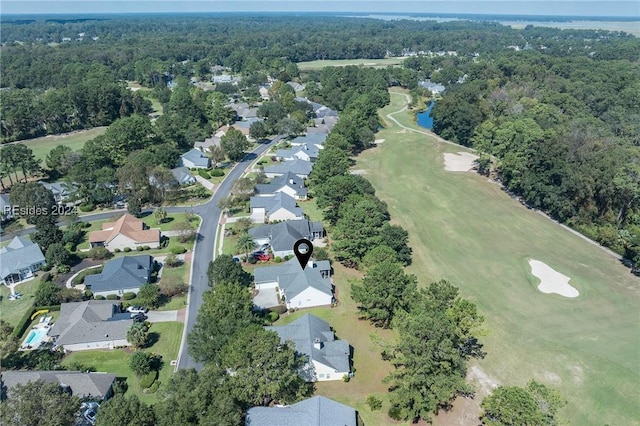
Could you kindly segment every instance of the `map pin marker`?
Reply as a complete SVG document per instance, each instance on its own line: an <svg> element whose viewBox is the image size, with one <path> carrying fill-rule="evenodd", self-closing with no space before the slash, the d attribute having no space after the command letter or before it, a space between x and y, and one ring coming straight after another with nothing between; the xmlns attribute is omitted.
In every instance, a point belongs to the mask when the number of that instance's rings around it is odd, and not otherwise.
<svg viewBox="0 0 640 426"><path fill-rule="evenodd" d="M294 245L293 249L294 253L300 264L303 270L304 270L308 262L311 257L313 250L313 245L309 240L305 239L299 239Z"/></svg>

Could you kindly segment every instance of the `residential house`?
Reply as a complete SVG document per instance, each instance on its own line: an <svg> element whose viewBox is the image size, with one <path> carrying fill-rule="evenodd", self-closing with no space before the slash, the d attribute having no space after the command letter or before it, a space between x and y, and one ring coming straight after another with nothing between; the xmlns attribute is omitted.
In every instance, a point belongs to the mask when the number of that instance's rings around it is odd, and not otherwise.
<svg viewBox="0 0 640 426"><path fill-rule="evenodd" d="M235 111L238 117L238 120L246 120L253 119L257 118L257 108L251 107L248 103L244 102L237 103L233 103L225 106L229 107Z"/></svg>
<svg viewBox="0 0 640 426"><path fill-rule="evenodd" d="M334 110L319 103L310 101L306 98L302 97L296 97L295 100L299 102L307 102L312 105L313 110L317 118L338 117L338 113Z"/></svg>
<svg viewBox="0 0 640 426"><path fill-rule="evenodd" d="M246 413L245 426L272 426L277 425L281 426L288 425L321 426L358 426L357 413L355 409L322 396L315 396L288 406L256 407L249 408Z"/></svg>
<svg viewBox="0 0 640 426"><path fill-rule="evenodd" d="M350 374L350 346L347 340L336 340L329 324L325 321L311 314L306 314L287 325L264 327L268 330L275 331L279 336L282 342L290 341L294 343L296 352L305 356L307 360L306 364L300 371L301 376L308 382L342 380L344 376Z"/></svg>
<svg viewBox="0 0 640 426"><path fill-rule="evenodd" d="M148 246L151 248L159 248L161 236L160 229L158 228L147 229L146 225L142 221L127 213L114 222L103 223L101 231L94 231L89 233L89 242L91 247L104 247L113 252L116 249L123 250L127 247L134 249L140 246Z"/></svg>
<svg viewBox="0 0 640 426"><path fill-rule="evenodd" d="M120 296L128 292L137 293L142 286L150 282L154 266L153 257L149 255L137 255L135 256L125 256L109 260L104 265L102 272L98 274L88 275L83 279L87 289L91 290L95 296L100 295L105 297L111 294L115 294Z"/></svg>
<svg viewBox="0 0 640 426"><path fill-rule="evenodd" d="M305 86L301 84L296 82L291 81L286 83L288 85L296 92L299 92L304 91L305 87Z"/></svg>
<svg viewBox="0 0 640 426"><path fill-rule="evenodd" d="M445 86L435 83L434 83L427 79L427 80L419 82L419 86L428 90L433 94L440 94L445 91Z"/></svg>
<svg viewBox="0 0 640 426"><path fill-rule="evenodd" d="M41 266L45 265L45 258L38 244L34 243L27 237L15 236L7 246L0 248L0 283L7 285L15 284L33 277L39 271Z"/></svg>
<svg viewBox="0 0 640 426"><path fill-rule="evenodd" d="M296 146L290 149L282 150L277 150L275 157L280 161L293 161L298 159L311 162L315 162L317 160L321 147L318 146L309 142Z"/></svg>
<svg viewBox="0 0 640 426"><path fill-rule="evenodd" d="M19 384L26 384L40 380L46 383L56 383L76 397L93 401L104 401L110 398L113 394L113 385L116 378L115 374L99 372L87 372L58 370L50 371L44 370L42 371L34 370L12 371L11 370L0 373L0 380L6 389L9 398L13 388Z"/></svg>
<svg viewBox="0 0 640 426"><path fill-rule="evenodd" d="M304 160L297 159L292 161L286 161L270 166L264 168L265 175L269 178L272 178L284 175L288 173L292 173L303 179L308 179L314 164Z"/></svg>
<svg viewBox="0 0 640 426"><path fill-rule="evenodd" d="M233 76L225 74L221 75L214 75L211 79L213 83L232 83L236 82L236 80Z"/></svg>
<svg viewBox="0 0 640 426"><path fill-rule="evenodd" d="M39 183L52 192L54 199L58 204L65 203L69 201L72 195L77 189L75 185L64 182L57 182L51 183L43 181L39 181Z"/></svg>
<svg viewBox="0 0 640 426"><path fill-rule="evenodd" d="M131 346L127 339L127 332L133 323L130 313L120 313L119 305L112 301L88 300L81 302L62 303L59 317L49 331L49 336L53 338L56 347L62 347L67 351L74 351L98 349L111 349L124 346Z"/></svg>
<svg viewBox="0 0 640 426"><path fill-rule="evenodd" d="M262 196L275 194L279 192L283 192L297 200L307 200L308 192L303 180L296 175L290 172L274 178L273 178L269 184L259 184L255 186L256 196Z"/></svg>
<svg viewBox="0 0 640 426"><path fill-rule="evenodd" d="M190 172L188 168L184 167L179 167L177 168L171 169L171 173L172 173L176 181L180 186L185 185L190 185L196 183L196 179Z"/></svg>
<svg viewBox="0 0 640 426"><path fill-rule="evenodd" d="M270 99L270 97L268 88L264 86L260 86L259 89L259 93L262 99L266 101Z"/></svg>
<svg viewBox="0 0 640 426"><path fill-rule="evenodd" d="M308 127L306 130L307 135L319 133L323 134L328 135L333 128L336 124L338 120L338 117L326 117L322 118L314 118L314 127Z"/></svg>
<svg viewBox="0 0 640 426"><path fill-rule="evenodd" d="M266 196L255 196L250 198L250 208L252 221L256 223L261 223L277 221L296 220L300 220L304 218L304 214L301 208L297 206L295 199L283 192L279 192L275 194Z"/></svg>
<svg viewBox="0 0 640 426"><path fill-rule="evenodd" d="M2 193L0 196L0 223L11 219L14 217L13 213L13 209L11 204L9 195Z"/></svg>
<svg viewBox="0 0 640 426"><path fill-rule="evenodd" d="M293 139L290 143L292 147L297 147L305 145L314 146L318 148L322 148L323 147L328 135L320 133L314 133L312 134L308 134L304 136L300 136Z"/></svg>
<svg viewBox="0 0 640 426"><path fill-rule="evenodd" d="M181 155L179 162L180 162L180 166L190 168L200 168L207 169L211 166L211 162L210 158L206 156L203 152L195 148Z"/></svg>
<svg viewBox="0 0 640 426"><path fill-rule="evenodd" d="M270 244L274 256L283 257L290 255L294 255L293 248L295 242L301 239L307 239L311 241L323 239L326 235L322 222L313 222L306 219L302 220L288 221L273 224L269 224L249 229L249 233L257 245Z"/></svg>
<svg viewBox="0 0 640 426"><path fill-rule="evenodd" d="M303 308L330 305L334 300L334 287L330 278L331 269L329 261L309 261L307 267L303 270L297 259L293 258L285 263L272 266L257 267L254 271L254 277L255 289L259 291L271 291L275 290L278 294L278 300L284 300L288 308Z"/></svg>

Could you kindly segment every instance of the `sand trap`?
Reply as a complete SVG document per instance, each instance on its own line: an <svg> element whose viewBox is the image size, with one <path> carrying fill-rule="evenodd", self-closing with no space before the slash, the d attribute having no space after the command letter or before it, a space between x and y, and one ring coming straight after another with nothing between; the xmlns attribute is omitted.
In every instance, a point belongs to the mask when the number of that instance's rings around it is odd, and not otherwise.
<svg viewBox="0 0 640 426"><path fill-rule="evenodd" d="M449 171L458 172L464 172L472 170L474 166L474 161L479 157L475 155L467 152L459 152L457 153L444 153L444 164L445 170Z"/></svg>
<svg viewBox="0 0 640 426"><path fill-rule="evenodd" d="M579 296L578 290L569 284L570 278L556 271L541 261L530 259L529 262L532 273L535 277L539 278L541 282L538 286L538 290L546 294L555 293L565 297L573 298Z"/></svg>

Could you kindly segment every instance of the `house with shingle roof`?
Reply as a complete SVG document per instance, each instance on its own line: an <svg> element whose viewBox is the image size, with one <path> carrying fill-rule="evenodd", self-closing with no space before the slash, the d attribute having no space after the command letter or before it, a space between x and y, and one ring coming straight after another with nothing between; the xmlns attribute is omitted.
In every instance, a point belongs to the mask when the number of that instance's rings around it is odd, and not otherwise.
<svg viewBox="0 0 640 426"><path fill-rule="evenodd" d="M308 192L303 180L296 175L290 172L274 178L273 178L269 184L258 184L255 186L256 196L263 196L275 194L279 192L282 192L292 197L296 200L307 200Z"/></svg>
<svg viewBox="0 0 640 426"><path fill-rule="evenodd" d="M74 191L78 190L77 189L76 185L63 182L55 182L51 183L43 181L37 182L42 185L50 191L52 192L55 201L59 204L68 201Z"/></svg>
<svg viewBox="0 0 640 426"><path fill-rule="evenodd" d="M303 210L297 206L295 199L283 192L279 192L275 194L264 196L255 196L250 198L250 208L252 221L256 223L261 223L277 221L300 220L304 218Z"/></svg>
<svg viewBox="0 0 640 426"><path fill-rule="evenodd" d="M291 140L290 145L294 147L298 146L307 145L312 145L318 148L322 148L327 138L327 134L317 133L309 134L303 136L299 136Z"/></svg>
<svg viewBox="0 0 640 426"><path fill-rule="evenodd" d="M255 289L271 291L276 288L278 295L278 300L284 300L288 308L303 308L330 305L334 300L334 287L330 279L331 267L329 261L309 261L304 271L295 257L285 263L272 266L257 267L254 271L254 281Z"/></svg>
<svg viewBox="0 0 640 426"><path fill-rule="evenodd" d="M285 406L261 407L253 407L247 410L245 421L245 426L297 426L301 425L308 426L356 426L359 424L357 418L357 413L355 409L322 396L316 396L291 405Z"/></svg>
<svg viewBox="0 0 640 426"><path fill-rule="evenodd" d="M7 246L0 248L0 283L7 285L15 284L35 276L35 275L46 262L43 254L38 244L34 243L27 237L15 236Z"/></svg>
<svg viewBox="0 0 640 426"><path fill-rule="evenodd" d="M291 161L286 161L270 166L264 168L265 175L269 178L281 176L290 172L302 179L308 179L309 176L313 167L313 163L303 160L298 159Z"/></svg>
<svg viewBox="0 0 640 426"><path fill-rule="evenodd" d="M62 303L59 317L50 330L48 335L53 338L56 347L62 347L66 350L75 351L97 349L111 349L123 346L131 346L127 339L127 331L133 323L129 313L120 313L119 305L111 301L89 300L81 302Z"/></svg>
<svg viewBox="0 0 640 426"><path fill-rule="evenodd" d="M180 162L179 166L190 168L200 168L207 169L211 166L211 162L210 158L206 156L203 152L198 149L194 148L180 156Z"/></svg>
<svg viewBox="0 0 640 426"><path fill-rule="evenodd" d="M294 243L300 239L307 239L311 241L323 239L326 235L322 222L313 222L306 219L301 220L287 221L274 224L269 224L249 229L249 233L254 240L257 246L269 243L274 256L279 257L283 257L294 254L293 249Z"/></svg>
<svg viewBox="0 0 640 426"><path fill-rule="evenodd" d="M284 326L274 326L264 327L268 330L275 331L279 336L282 342L293 341L297 353L306 356L307 364L301 371L301 375L307 382L341 380L350 373L350 344L344 340L336 340L330 325L325 321L311 314L307 314Z"/></svg>
<svg viewBox="0 0 640 426"><path fill-rule="evenodd" d="M313 162L317 160L321 148L317 145L308 142L299 146L295 146L290 149L277 150L275 155L278 161L292 161L298 159Z"/></svg>
<svg viewBox="0 0 640 426"><path fill-rule="evenodd" d="M40 380L46 383L57 383L64 389L68 389L72 395L82 399L88 399L94 401L104 401L110 398L113 393L113 385L116 378L115 374L99 372L87 372L58 370L50 371L42 371L30 370L28 371L5 371L0 374L0 378L2 385L6 387L8 397L10 397L13 388L19 384L26 384Z"/></svg>
<svg viewBox="0 0 640 426"><path fill-rule="evenodd" d="M175 180L180 186L185 185L190 185L196 183L196 179L190 172L188 168L184 167L179 167L177 168L171 169L171 173L172 173Z"/></svg>
<svg viewBox="0 0 640 426"><path fill-rule="evenodd" d="M154 266L153 257L149 255L139 255L135 256L125 256L109 260L104 265L100 274L87 275L84 280L85 287L92 291L95 296L100 295L105 297L111 294L115 294L120 296L128 292L137 293L142 286L150 282Z"/></svg>
<svg viewBox="0 0 640 426"><path fill-rule="evenodd" d="M114 222L103 223L101 231L94 231L89 233L89 242L91 247L104 247L112 252L116 249L124 250L127 247L132 248L148 246L151 248L159 248L160 244L161 234L159 228L154 228L148 229L144 222L127 213Z"/></svg>

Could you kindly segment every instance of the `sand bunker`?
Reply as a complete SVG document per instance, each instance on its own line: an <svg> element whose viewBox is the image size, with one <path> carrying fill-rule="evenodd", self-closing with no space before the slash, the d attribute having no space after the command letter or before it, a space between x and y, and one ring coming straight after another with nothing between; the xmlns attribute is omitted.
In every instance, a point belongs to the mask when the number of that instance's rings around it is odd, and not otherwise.
<svg viewBox="0 0 640 426"><path fill-rule="evenodd" d="M573 298L579 296L578 290L569 284L570 278L556 271L541 261L530 259L529 262L532 273L535 277L539 278L541 282L538 286L538 290L544 293L555 293L565 297Z"/></svg>
<svg viewBox="0 0 640 426"><path fill-rule="evenodd" d="M467 152L459 152L457 153L444 153L444 162L445 170L449 171L460 172L464 172L472 170L474 166L474 161L479 157L475 155Z"/></svg>

